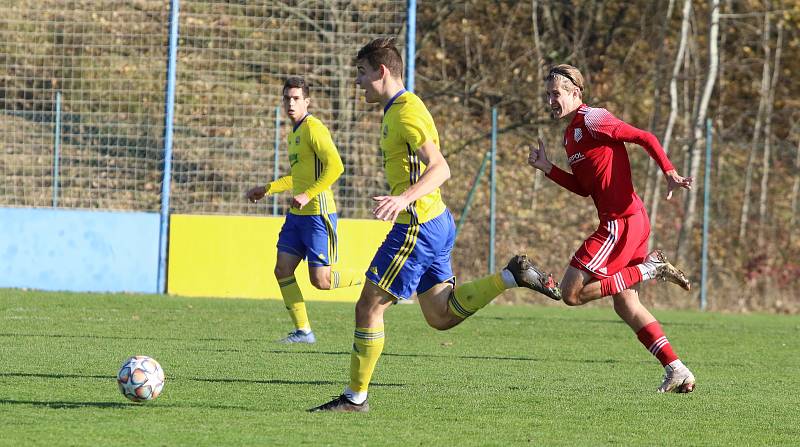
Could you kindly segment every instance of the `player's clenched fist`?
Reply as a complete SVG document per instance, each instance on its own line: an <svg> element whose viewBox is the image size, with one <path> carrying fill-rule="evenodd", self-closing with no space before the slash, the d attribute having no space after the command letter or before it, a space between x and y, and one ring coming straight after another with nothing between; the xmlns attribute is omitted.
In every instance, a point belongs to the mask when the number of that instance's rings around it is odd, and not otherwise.
<svg viewBox="0 0 800 447"><path fill-rule="evenodd" d="M255 203L266 195L266 188L263 186L257 186L259 187L254 187L249 190L246 195L247 199L252 203Z"/></svg>
<svg viewBox="0 0 800 447"><path fill-rule="evenodd" d="M529 151L528 164L533 167L547 172L551 165L550 161L547 157L545 147L543 141L540 139L538 139L538 147L529 147Z"/></svg>

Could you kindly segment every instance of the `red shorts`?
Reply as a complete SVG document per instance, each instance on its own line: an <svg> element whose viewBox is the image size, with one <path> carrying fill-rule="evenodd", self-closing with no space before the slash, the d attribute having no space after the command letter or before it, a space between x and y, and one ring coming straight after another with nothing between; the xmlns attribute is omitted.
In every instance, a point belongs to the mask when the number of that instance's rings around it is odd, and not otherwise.
<svg viewBox="0 0 800 447"><path fill-rule="evenodd" d="M613 275L626 267L640 264L647 257L648 242L650 231L649 219L644 208L637 214L621 218L615 220L601 221L598 228L582 245L573 256L570 265L587 272L597 279L602 279Z"/></svg>

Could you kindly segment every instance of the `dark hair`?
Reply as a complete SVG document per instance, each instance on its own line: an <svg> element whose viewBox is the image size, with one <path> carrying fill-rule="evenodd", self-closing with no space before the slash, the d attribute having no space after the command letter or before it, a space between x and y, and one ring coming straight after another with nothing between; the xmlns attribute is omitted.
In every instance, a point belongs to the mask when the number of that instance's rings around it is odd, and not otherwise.
<svg viewBox="0 0 800 447"><path fill-rule="evenodd" d="M393 76L402 78L403 68L403 60L395 44L396 39L393 37L381 37L373 40L361 48L357 55L356 60L366 60L373 69L377 70L382 65L386 66Z"/></svg>
<svg viewBox="0 0 800 447"><path fill-rule="evenodd" d="M577 68L567 64L560 64L550 68L548 73L545 78L545 81L554 81L558 75L563 78L576 87L582 92L584 89L584 83L583 76Z"/></svg>
<svg viewBox="0 0 800 447"><path fill-rule="evenodd" d="M287 78L284 83L283 88L283 92L291 88L302 88L304 98L309 98L309 85L303 77L297 76L293 76Z"/></svg>

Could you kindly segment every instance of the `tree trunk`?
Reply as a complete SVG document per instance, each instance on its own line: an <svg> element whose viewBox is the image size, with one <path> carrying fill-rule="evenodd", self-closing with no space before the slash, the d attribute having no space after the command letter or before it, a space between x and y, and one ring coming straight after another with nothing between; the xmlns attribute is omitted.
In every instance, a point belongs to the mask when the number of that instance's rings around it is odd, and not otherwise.
<svg viewBox="0 0 800 447"><path fill-rule="evenodd" d="M790 228L789 234L790 246L792 242L792 237L795 233L795 231L790 231L796 228L798 207L798 195L800 192L800 136L798 136L798 143L796 151L795 165L795 175L791 195L791 216L789 228Z"/></svg>
<svg viewBox="0 0 800 447"><path fill-rule="evenodd" d="M691 10L691 0L684 0L681 31L679 45L669 84L670 100L670 110L667 123L662 142L665 153L669 153L670 146L674 127L678 113L678 96L677 83L684 57L687 44L690 24ZM650 213L651 227L655 229L657 220L660 200L660 192L662 173L656 175L657 179L653 187L652 199L652 203L650 207ZM651 249L654 243L654 238L651 237L649 244Z"/></svg>
<svg viewBox="0 0 800 447"><path fill-rule="evenodd" d="M727 100L727 86L725 69L727 61L725 57L726 53L728 33L725 31L725 27L721 27L720 32L720 46L723 50L719 53L718 92L718 99L715 123L715 146L721 150L725 150L725 138L726 136L724 119L725 115ZM718 152L715 158L715 162L713 179L718 181L725 170L727 159L726 154ZM728 11L732 11L732 5L731 0L726 0L721 9L722 12Z"/></svg>
<svg viewBox="0 0 800 447"><path fill-rule="evenodd" d="M541 43L539 35L538 20L538 12L539 4L538 0L531 0L532 11L531 15L534 53L536 60L536 77L538 88L542 95L545 93L543 79L543 68L544 60L542 56ZM531 196L530 210L536 210L536 199L538 196L538 192L541 186L541 177L539 169L534 169L533 178L533 192ZM541 126L537 126L537 135L539 139L544 139L543 131ZM533 141L529 143L532 145L537 143Z"/></svg>
<svg viewBox="0 0 800 447"><path fill-rule="evenodd" d="M709 63L706 81L694 125L693 137L690 146L690 154L691 160L689 176L697 179L701 160L701 149L708 106L716 81L718 66L718 40L719 18L719 0L711 0L711 11L709 35ZM685 208L685 220L679 236L676 258L682 265L690 248L690 236L692 232L695 215L698 188L693 188L688 195Z"/></svg>
<svg viewBox="0 0 800 447"><path fill-rule="evenodd" d="M767 205L769 193L769 183L768 185L770 170L771 146L772 135L771 132L772 114L774 106L774 100L775 92L780 75L780 69L783 40L783 20L779 20L777 27L778 34L777 39L772 78L770 84L769 94L765 116L763 163L759 204L759 222L757 234L757 246L763 251L765 248L764 234L769 221L767 214Z"/></svg>
<svg viewBox="0 0 800 447"><path fill-rule="evenodd" d="M653 133L657 133L656 129L661 118L662 90L663 77L660 64L654 68L653 75L653 110L648 127ZM655 183L661 182L661 175L654 175L656 165L653 159L648 157L646 181L645 189L643 197L643 203L650 203L652 200L652 196ZM657 60L663 59L664 52L666 33L674 4L674 0L670 0L663 20L659 28L658 37L658 43ZM654 238L650 238L651 244Z"/></svg>
<svg viewBox="0 0 800 447"><path fill-rule="evenodd" d="M743 242L746 235L749 217L750 201L750 197L752 186L752 173L754 166L758 143L761 133L762 119L766 106L770 81L770 54L769 37L771 25L768 13L764 13L764 24L762 38L762 46L764 53L764 61L762 71L762 75L759 104L754 126L751 142L750 152L747 165L745 172L743 200L741 209L738 239Z"/></svg>

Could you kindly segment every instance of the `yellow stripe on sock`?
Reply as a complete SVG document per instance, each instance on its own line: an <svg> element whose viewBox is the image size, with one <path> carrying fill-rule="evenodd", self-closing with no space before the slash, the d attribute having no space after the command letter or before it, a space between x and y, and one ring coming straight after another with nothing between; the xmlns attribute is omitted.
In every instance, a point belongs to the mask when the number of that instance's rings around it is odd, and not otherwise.
<svg viewBox="0 0 800 447"><path fill-rule="evenodd" d="M345 269L339 270L332 267L330 275L331 289L354 286L362 284L364 276L363 272L361 271L350 269Z"/></svg>
<svg viewBox="0 0 800 447"><path fill-rule="evenodd" d="M295 276L291 276L291 277L280 279L278 281L280 287L289 286L292 284L296 283L296 279Z"/></svg>

